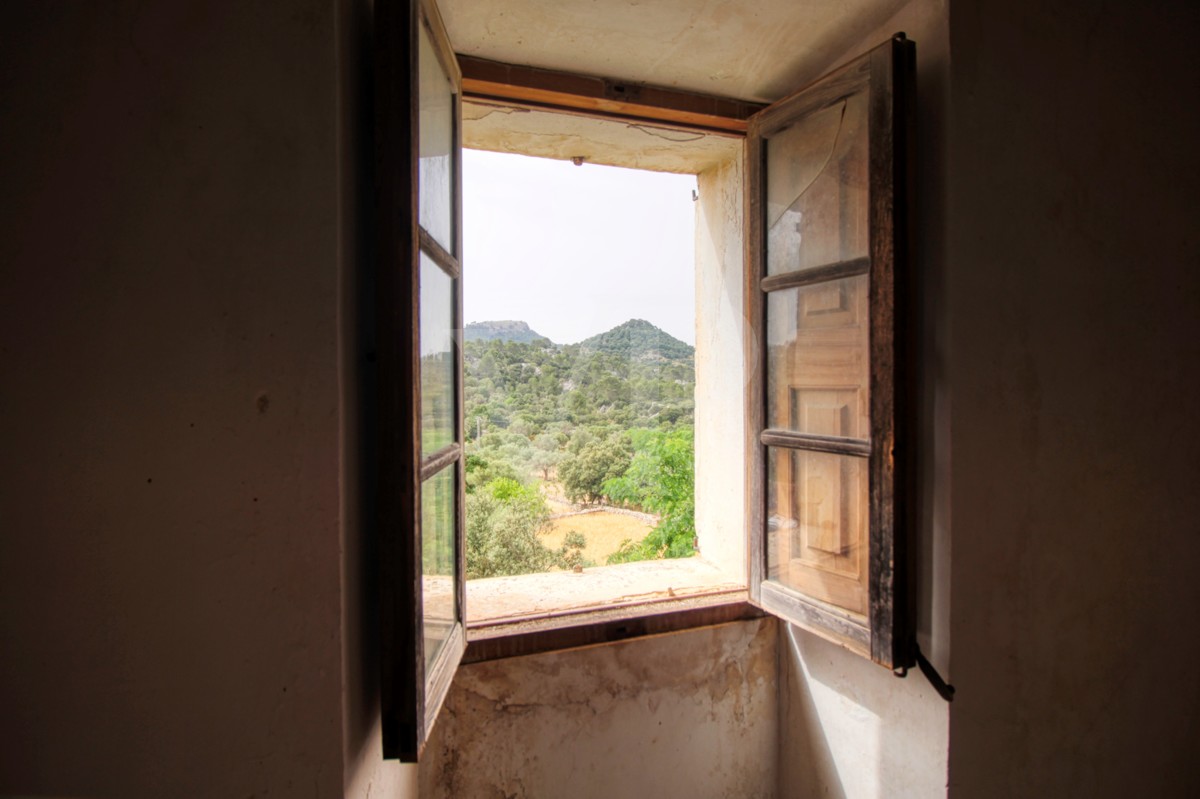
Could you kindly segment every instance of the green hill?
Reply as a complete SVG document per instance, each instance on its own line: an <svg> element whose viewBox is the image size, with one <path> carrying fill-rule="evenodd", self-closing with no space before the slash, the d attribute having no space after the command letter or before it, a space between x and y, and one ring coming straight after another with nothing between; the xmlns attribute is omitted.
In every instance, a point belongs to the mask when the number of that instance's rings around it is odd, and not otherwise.
<svg viewBox="0 0 1200 799"><path fill-rule="evenodd" d="M522 343L529 343L546 338L530 328L525 321L500 320L469 323L465 326L464 333L465 341L510 341Z"/></svg>
<svg viewBox="0 0 1200 799"><path fill-rule="evenodd" d="M692 357L694 353L693 347L675 338L649 322L641 319L632 319L608 331L582 341L579 346L586 351L601 352L636 360L684 360Z"/></svg>

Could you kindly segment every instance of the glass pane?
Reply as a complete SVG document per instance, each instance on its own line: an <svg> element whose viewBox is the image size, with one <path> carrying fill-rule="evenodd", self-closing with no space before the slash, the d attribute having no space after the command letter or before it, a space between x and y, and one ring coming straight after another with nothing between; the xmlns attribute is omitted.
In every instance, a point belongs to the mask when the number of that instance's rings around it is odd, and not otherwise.
<svg viewBox="0 0 1200 799"><path fill-rule="evenodd" d="M456 618L456 595L454 587L455 561L455 476L458 465L450 465L422 484L422 571L424 648L427 673L454 626Z"/></svg>
<svg viewBox="0 0 1200 799"><path fill-rule="evenodd" d="M454 96L452 86L436 55L429 33L423 25L419 27L419 103L419 156L418 179L419 224L444 248L452 254L456 254L453 239L453 190Z"/></svg>
<svg viewBox="0 0 1200 799"><path fill-rule="evenodd" d="M766 238L768 274L793 272L868 255L868 94L864 90L827 107L808 114L766 140Z"/></svg>
<svg viewBox="0 0 1200 799"><path fill-rule="evenodd" d="M427 456L455 441L455 374L453 328L453 280L422 252L420 267L420 356L422 429L422 455Z"/></svg>
<svg viewBox="0 0 1200 799"><path fill-rule="evenodd" d="M857 457L779 448L768 448L767 579L857 614L867 614L867 582L868 460Z"/></svg>
<svg viewBox="0 0 1200 799"><path fill-rule="evenodd" d="M767 427L811 434L869 439L869 350L868 279L866 275L769 293L767 299Z"/></svg>

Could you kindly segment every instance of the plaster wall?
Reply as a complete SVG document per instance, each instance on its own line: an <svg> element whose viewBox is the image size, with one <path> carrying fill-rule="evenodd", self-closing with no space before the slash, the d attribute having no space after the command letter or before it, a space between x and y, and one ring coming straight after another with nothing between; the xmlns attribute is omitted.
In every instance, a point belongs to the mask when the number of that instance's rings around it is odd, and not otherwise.
<svg viewBox="0 0 1200 799"><path fill-rule="evenodd" d="M776 622L767 618L582 649L468 665L459 669L419 767L421 797L519 796L606 799L613 797L770 797L776 795L775 752L777 713L775 682Z"/></svg>
<svg viewBox="0 0 1200 799"><path fill-rule="evenodd" d="M945 795L950 732L948 707L916 670L899 680L892 673L796 627L787 626L780 640L781 731L779 756L782 796L927 797ZM808 82L834 66L860 54L902 31L916 43L918 107L917 224L918 256L912 276L918 282L920 326L917 339L920 352L919 466L921 484L915 533L918 640L923 651L948 680L952 677L949 634L950 489L948 452L950 428L949 382L944 363L949 319L944 301L946 95L949 71L947 4L941 0L913 0L876 28L859 31L862 38L804 80Z"/></svg>
<svg viewBox="0 0 1200 799"><path fill-rule="evenodd" d="M953 672L959 693L951 712L950 781L953 795L970 796L1199 796L1200 636L1187 614L1200 603L1200 534L1196 364L1200 364L1200 239L1196 234L1197 190L1200 186L1200 64L1195 56L1200 10L1193 2L1151 2L1120 8L1076 0L1047 5L1029 0L983 0L955 5L950 28L955 67L951 90L949 303L955 316L949 357L955 392L954 442Z"/></svg>
<svg viewBox="0 0 1200 799"><path fill-rule="evenodd" d="M684 174L697 174L738 156L742 148L741 139L733 136L700 133L657 125L507 106L493 102L465 101L463 105L463 146L467 148L512 153L559 160L581 157L588 163Z"/></svg>
<svg viewBox="0 0 1200 799"><path fill-rule="evenodd" d="M5 137L0 153L0 442L0 609L0 795L243 797L339 795L343 783L339 519L338 315L339 207L335 4L308 0L147 4L117 0L102 4L4 3L0 14L0 109Z"/></svg>
<svg viewBox="0 0 1200 799"><path fill-rule="evenodd" d="M793 0L706 0L657 0L652 4L637 0L558 0L552 6L538 0L442 0L439 5L457 52L496 60L672 87L714 95L770 102L792 91L802 79L810 79L860 37L894 14L905 0L820 0L798 3Z"/></svg>
<svg viewBox="0 0 1200 799"><path fill-rule="evenodd" d="M696 220L696 407L695 462L696 522L701 557L723 569L732 579L744 583L746 572L744 477L745 467L744 436L745 398L743 381L728 376L744 374L743 333L743 163L740 150L735 157L697 175L699 197Z"/></svg>

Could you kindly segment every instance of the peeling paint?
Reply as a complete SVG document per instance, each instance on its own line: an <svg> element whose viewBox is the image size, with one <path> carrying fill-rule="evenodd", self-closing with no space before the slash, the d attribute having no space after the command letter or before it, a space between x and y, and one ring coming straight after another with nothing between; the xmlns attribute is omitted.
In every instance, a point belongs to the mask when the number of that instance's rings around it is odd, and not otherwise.
<svg viewBox="0 0 1200 799"><path fill-rule="evenodd" d="M475 664L459 669L419 769L420 794L427 797L488 796L522 797L703 796L769 797L775 795L777 726L776 663L776 625L770 618L588 648Z"/></svg>

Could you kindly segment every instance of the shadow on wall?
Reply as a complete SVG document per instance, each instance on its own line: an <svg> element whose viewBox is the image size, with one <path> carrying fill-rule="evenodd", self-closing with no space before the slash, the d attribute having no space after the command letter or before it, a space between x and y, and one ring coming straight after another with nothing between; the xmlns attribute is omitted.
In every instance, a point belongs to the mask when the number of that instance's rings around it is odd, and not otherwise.
<svg viewBox="0 0 1200 799"><path fill-rule="evenodd" d="M780 796L792 795L801 787L805 789L802 795L819 795L837 799L846 799L847 795L839 775L833 751L822 723L822 713L810 684L811 676L807 671L800 650L799 639L803 637L814 642L823 642L787 624L780 623L784 634L780 642L780 684L781 712L779 761L781 779Z"/></svg>
<svg viewBox="0 0 1200 799"><path fill-rule="evenodd" d="M781 640L781 709L780 744L781 796L878 797L926 797L946 794L948 707L915 670L903 679L861 657L789 624Z"/></svg>

